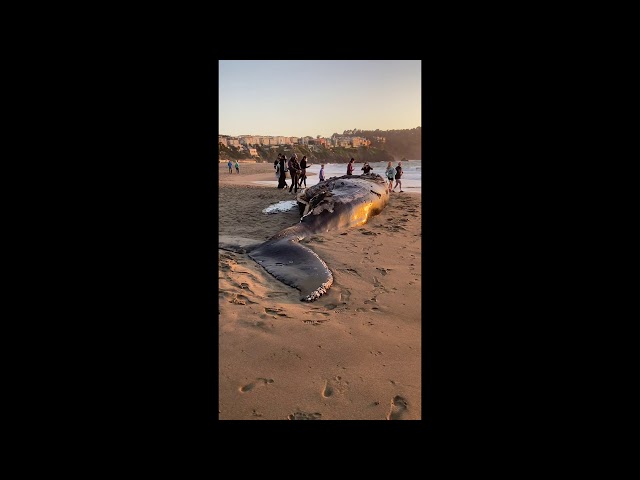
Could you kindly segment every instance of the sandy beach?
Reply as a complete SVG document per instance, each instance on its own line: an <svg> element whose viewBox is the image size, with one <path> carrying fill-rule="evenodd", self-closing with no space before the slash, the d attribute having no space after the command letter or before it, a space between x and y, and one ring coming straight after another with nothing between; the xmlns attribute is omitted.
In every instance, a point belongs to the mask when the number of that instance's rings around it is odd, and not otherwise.
<svg viewBox="0 0 640 480"><path fill-rule="evenodd" d="M421 195L406 193L392 193L388 206L363 226L314 236L303 241L324 260L333 273L334 282L328 293L313 303L301 302L299 291L278 281L245 254L219 249L219 419L225 420L420 420L421 413ZM219 235L266 240L283 228L299 223L298 210L268 215L261 210L282 200L294 200L295 196L276 188L245 184L254 180L275 180L272 164L240 163L240 174L229 174L226 163L219 163ZM310 187L317 183L317 176L309 176L307 182Z"/></svg>

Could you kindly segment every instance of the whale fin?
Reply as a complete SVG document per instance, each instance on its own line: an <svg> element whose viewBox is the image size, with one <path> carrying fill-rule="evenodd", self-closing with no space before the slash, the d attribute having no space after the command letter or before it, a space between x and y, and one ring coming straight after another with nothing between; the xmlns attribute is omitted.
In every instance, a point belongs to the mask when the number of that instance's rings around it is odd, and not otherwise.
<svg viewBox="0 0 640 480"><path fill-rule="evenodd" d="M219 236L219 249L236 252L237 253L246 253L250 251L257 246L262 244L264 242L249 238L241 237L223 236Z"/></svg>
<svg viewBox="0 0 640 480"><path fill-rule="evenodd" d="M333 283L333 277L325 262L314 252L307 247L298 243L297 238L291 236L282 238L269 240L250 252L249 257L253 259L269 273L280 281L299 290L302 294L301 301L314 301L326 292Z"/></svg>

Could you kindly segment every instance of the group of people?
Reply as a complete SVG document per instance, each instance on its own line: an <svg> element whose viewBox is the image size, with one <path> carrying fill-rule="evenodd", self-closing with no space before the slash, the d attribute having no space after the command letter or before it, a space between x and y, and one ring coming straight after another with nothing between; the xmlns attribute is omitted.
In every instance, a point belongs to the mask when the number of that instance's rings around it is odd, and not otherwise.
<svg viewBox="0 0 640 480"><path fill-rule="evenodd" d="M401 179L403 172L402 166L402 162L398 162L398 165L395 167L392 166L392 162L388 162L387 168L385 171L385 173L389 182L389 190L395 192L395 188L400 187L400 192L403 192L402 187ZM347 175L353 175L355 158L351 158L347 166ZM373 169L366 161L361 169L365 174L369 174ZM393 182L394 178L396 180L396 184L397 185L393 186Z"/></svg>
<svg viewBox="0 0 640 480"><path fill-rule="evenodd" d="M305 154L299 162L298 159L298 154L294 153L288 161L287 160L283 153L279 153L277 158L273 165L278 183L278 189L289 188L289 193L298 193L298 188L302 188L302 184L304 184L304 188L307 188L307 167L311 167L311 164L307 162L307 157ZM289 171L289 175L291 178L291 186L287 185L287 171ZM324 169L321 174L324 176Z"/></svg>
<svg viewBox="0 0 640 480"><path fill-rule="evenodd" d="M284 154L279 154L277 158L274 162L275 175L278 180L278 189L289 188L289 193L297 193L298 188L307 187L307 179L306 170L311 164L307 162L307 155L303 156L299 162L298 160L298 156L295 152L287 162L286 158ZM286 173L288 170L291 180L291 186L287 185L286 178ZM322 165L321 174L322 179L324 176L324 165Z"/></svg>
<svg viewBox="0 0 640 480"><path fill-rule="evenodd" d="M233 174L233 167L234 165L230 159L227 164L227 165L229 169L229 173ZM237 159L235 162L235 168L237 173L239 174L239 164Z"/></svg>
<svg viewBox="0 0 640 480"><path fill-rule="evenodd" d="M355 159L352 157L347 165L347 175L353 175ZM369 174L373 169L369 164L368 162L365 162L363 167L360 169L364 171L364 174Z"/></svg>
<svg viewBox="0 0 640 480"><path fill-rule="evenodd" d="M298 156L295 152L288 161L284 154L278 154L277 158L274 162L275 175L278 180L278 189L289 188L289 193L297 193L298 188L302 188L303 182L306 189L307 185L307 179L306 170L311 164L307 162L307 157L303 155L302 160L298 161ZM388 162L387 168L385 174L389 182L389 190L395 192L395 188L400 187L400 192L403 192L402 187L401 178L403 174L402 162L398 162L396 167L392 167L392 162ZM351 158L347 166L347 175L353 175L355 159ZM361 169L365 174L369 174L373 169L366 161ZM319 172L319 182L325 181L324 164L321 164L321 168ZM289 186L286 181L286 173L288 170L291 180L291 185ZM229 167L231 173L231 162L229 162ZM394 178L397 185L393 186Z"/></svg>
<svg viewBox="0 0 640 480"><path fill-rule="evenodd" d="M401 179L403 172L402 166L402 162L398 162L398 165L395 167L392 166L392 162L388 162L386 172L387 178L389 182L389 190L395 192L395 188L400 187L400 192L403 192L402 187ZM392 188L394 177L396 181L396 185Z"/></svg>

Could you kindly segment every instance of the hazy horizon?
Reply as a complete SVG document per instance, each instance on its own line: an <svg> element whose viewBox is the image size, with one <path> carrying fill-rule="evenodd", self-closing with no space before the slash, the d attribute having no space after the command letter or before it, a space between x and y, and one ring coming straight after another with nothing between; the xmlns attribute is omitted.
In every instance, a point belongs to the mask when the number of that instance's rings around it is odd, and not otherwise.
<svg viewBox="0 0 640 480"><path fill-rule="evenodd" d="M421 60L219 60L219 135L254 135L300 137L320 135L326 137L351 129L372 130L391 130L410 129L421 126Z"/></svg>

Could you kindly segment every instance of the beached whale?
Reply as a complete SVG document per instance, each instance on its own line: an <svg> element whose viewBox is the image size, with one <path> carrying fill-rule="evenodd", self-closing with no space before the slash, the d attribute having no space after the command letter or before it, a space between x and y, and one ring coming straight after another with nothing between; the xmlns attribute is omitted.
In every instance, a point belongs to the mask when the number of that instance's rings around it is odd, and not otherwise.
<svg viewBox="0 0 640 480"><path fill-rule="evenodd" d="M372 216L381 212L389 201L388 181L379 175L371 174L334 177L306 189L296 197L301 218L299 223L280 231L263 243L255 244L244 244L241 251L221 241L220 248L245 252L268 272L282 282L299 290L302 294L301 301L313 301L325 293L333 283L333 277L325 262L308 247L299 243L304 238L316 234L365 224Z"/></svg>

